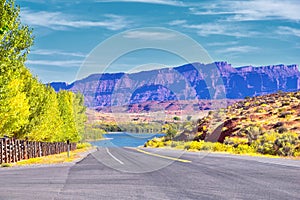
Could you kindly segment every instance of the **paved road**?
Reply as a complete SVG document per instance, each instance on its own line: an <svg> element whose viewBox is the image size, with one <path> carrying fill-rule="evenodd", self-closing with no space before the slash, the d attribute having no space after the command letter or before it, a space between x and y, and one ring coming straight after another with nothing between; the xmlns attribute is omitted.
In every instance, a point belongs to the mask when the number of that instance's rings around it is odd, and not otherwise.
<svg viewBox="0 0 300 200"><path fill-rule="evenodd" d="M66 165L39 167L0 169L0 200L19 199L85 199L164 199L282 199L300 199L300 162L291 160L258 158L243 156L236 156L217 154L198 153L156 149L145 149L141 150L121 148L101 148L75 165Z"/></svg>

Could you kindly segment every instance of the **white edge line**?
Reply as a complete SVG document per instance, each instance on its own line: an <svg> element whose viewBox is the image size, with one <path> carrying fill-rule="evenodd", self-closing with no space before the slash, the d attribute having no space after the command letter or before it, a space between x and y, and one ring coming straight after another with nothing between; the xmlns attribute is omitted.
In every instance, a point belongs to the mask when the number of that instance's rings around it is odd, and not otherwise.
<svg viewBox="0 0 300 200"><path fill-rule="evenodd" d="M110 153L109 149L106 147L106 150L109 155L115 160L121 164L124 165L124 163L120 160Z"/></svg>

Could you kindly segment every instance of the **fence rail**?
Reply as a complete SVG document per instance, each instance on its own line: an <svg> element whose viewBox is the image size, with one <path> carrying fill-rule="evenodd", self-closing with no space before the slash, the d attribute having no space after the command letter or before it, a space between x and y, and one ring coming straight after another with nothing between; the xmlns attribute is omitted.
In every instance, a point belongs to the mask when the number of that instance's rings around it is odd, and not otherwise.
<svg viewBox="0 0 300 200"><path fill-rule="evenodd" d="M57 154L68 151L68 144L70 150L75 150L76 148L76 143L71 143L69 144L61 142L52 143L48 142L38 142L21 140L5 138L0 138L0 164L5 163L13 163L22 160L50 155Z"/></svg>

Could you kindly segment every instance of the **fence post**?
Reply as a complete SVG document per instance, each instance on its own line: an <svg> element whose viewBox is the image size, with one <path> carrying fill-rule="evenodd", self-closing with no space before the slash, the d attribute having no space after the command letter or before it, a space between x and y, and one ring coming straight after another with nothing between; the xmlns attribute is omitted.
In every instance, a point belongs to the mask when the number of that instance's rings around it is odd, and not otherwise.
<svg viewBox="0 0 300 200"><path fill-rule="evenodd" d="M4 163L3 162L3 139L1 139L0 142L0 164Z"/></svg>
<svg viewBox="0 0 300 200"><path fill-rule="evenodd" d="M69 159L70 155L70 142L71 141L67 140L67 156Z"/></svg>
<svg viewBox="0 0 300 200"><path fill-rule="evenodd" d="M16 148L14 147L16 147L15 143L16 145L16 141L13 137L12 142L11 148L12 150L12 163L16 162Z"/></svg>
<svg viewBox="0 0 300 200"><path fill-rule="evenodd" d="M8 163L9 163L8 154L8 148L7 150L8 146L7 143L8 143L8 139L5 138L4 143L4 149L5 161L3 162Z"/></svg>
<svg viewBox="0 0 300 200"><path fill-rule="evenodd" d="M11 164L13 161L13 139L9 139L9 158Z"/></svg>
<svg viewBox="0 0 300 200"><path fill-rule="evenodd" d="M36 149L36 145L34 144L37 142L33 141L32 144L32 158L35 158L36 152L35 154Z"/></svg>
<svg viewBox="0 0 300 200"><path fill-rule="evenodd" d="M44 145L44 156L50 155L49 154L49 152L48 143L43 143Z"/></svg>
<svg viewBox="0 0 300 200"><path fill-rule="evenodd" d="M16 140L15 143L16 159L16 162L20 161L19 160L19 153L20 155L19 151L20 153L19 148L19 140Z"/></svg>
<svg viewBox="0 0 300 200"><path fill-rule="evenodd" d="M22 155L21 142L23 141L17 140L17 143L18 147L17 145L18 149L18 158L17 156L18 160L16 161L20 161L22 159Z"/></svg>
<svg viewBox="0 0 300 200"><path fill-rule="evenodd" d="M41 157L41 142L38 142L38 157Z"/></svg>
<svg viewBox="0 0 300 200"><path fill-rule="evenodd" d="M10 163L13 163L13 139L8 140L10 141L9 147L9 151L10 157L9 155L10 159Z"/></svg>
<svg viewBox="0 0 300 200"><path fill-rule="evenodd" d="M49 154L51 154L51 155L55 154L55 145L54 144L56 143L52 144L54 143L49 143Z"/></svg>
<svg viewBox="0 0 300 200"><path fill-rule="evenodd" d="M8 155L8 163L11 163L12 158L11 160L12 156L11 147L11 139L8 139L7 142L8 142L7 146L8 150L7 149Z"/></svg>
<svg viewBox="0 0 300 200"><path fill-rule="evenodd" d="M14 140L12 137L10 147L11 159L11 163L14 163Z"/></svg>
<svg viewBox="0 0 300 200"><path fill-rule="evenodd" d="M31 155L32 157L31 150L31 142L27 141L27 150L28 158L26 159L32 158Z"/></svg>
<svg viewBox="0 0 300 200"><path fill-rule="evenodd" d="M23 152L24 150L24 159L28 159L28 150L27 141L25 141L23 142L24 148Z"/></svg>
<svg viewBox="0 0 300 200"><path fill-rule="evenodd" d="M32 158L51 155L55 154L59 154L63 152L67 152L67 156L70 157L70 151L72 151L76 149L76 143L70 143L70 141L64 142L41 142L22 140L18 140L13 138L9 138L3 137L5 138L0 138L0 164L5 163L12 163Z"/></svg>

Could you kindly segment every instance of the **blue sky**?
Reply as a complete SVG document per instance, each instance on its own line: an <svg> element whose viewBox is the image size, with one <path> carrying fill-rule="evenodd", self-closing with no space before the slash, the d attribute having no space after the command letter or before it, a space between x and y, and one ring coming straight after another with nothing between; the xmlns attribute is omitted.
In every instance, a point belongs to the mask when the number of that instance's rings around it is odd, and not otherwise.
<svg viewBox="0 0 300 200"><path fill-rule="evenodd" d="M82 63L90 52L99 44L114 35L128 30L146 27L162 27L177 31L187 35L203 46L214 61L227 61L235 67L249 65L258 66L274 64L300 64L300 2L296 0L281 0L217 1L212 0L194 1L165 0L49 0L16 0L17 4L21 6L21 21L34 29L35 43L32 48L26 64L31 70L42 82L61 81L71 82L76 79L76 75ZM117 62L120 71L127 71L132 65L144 65L148 62L162 64L162 66L174 66L184 64L182 60L165 55L158 51L145 51L136 54L132 53ZM135 31L134 37L141 37L151 39L164 36L157 34Z"/></svg>

